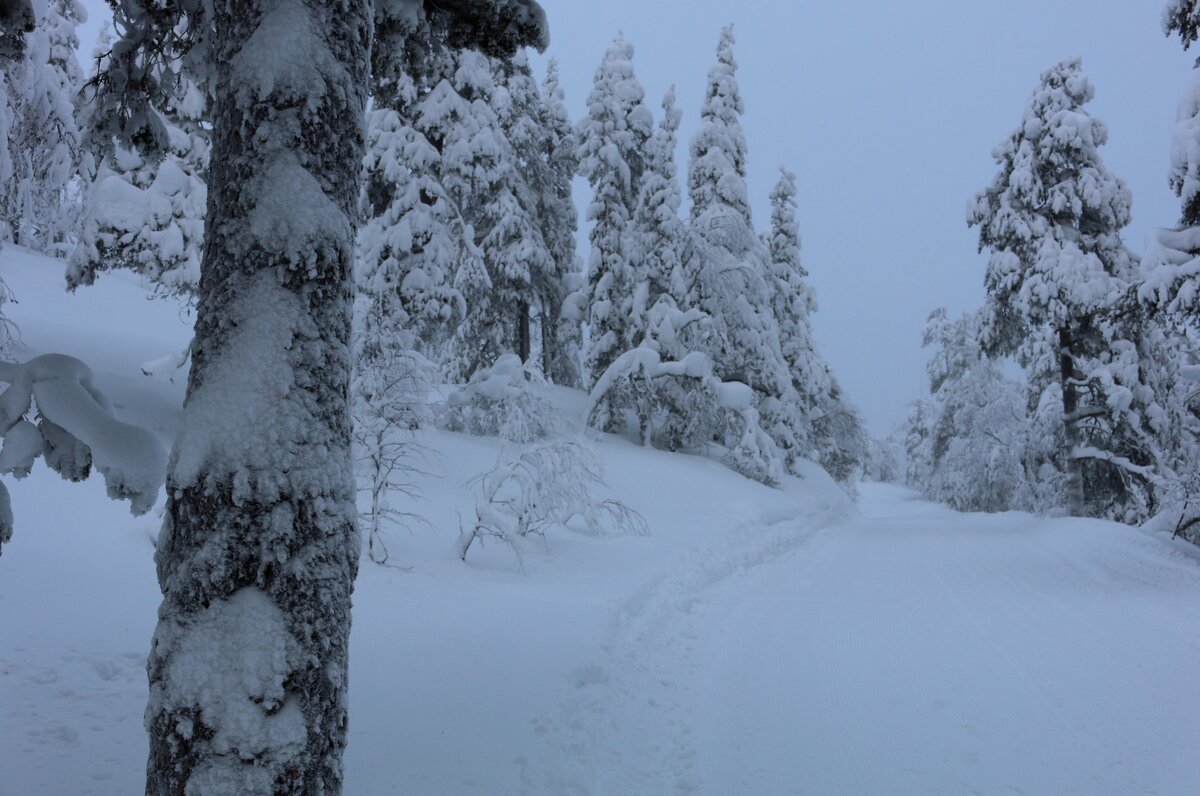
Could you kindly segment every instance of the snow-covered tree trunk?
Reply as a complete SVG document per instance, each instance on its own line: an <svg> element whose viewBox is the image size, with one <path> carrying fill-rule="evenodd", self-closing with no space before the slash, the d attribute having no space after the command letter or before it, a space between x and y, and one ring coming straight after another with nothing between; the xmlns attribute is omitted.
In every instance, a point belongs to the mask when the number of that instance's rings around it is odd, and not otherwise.
<svg viewBox="0 0 1200 796"><path fill-rule="evenodd" d="M1060 328L1057 332L1059 348L1059 372L1064 412L1063 417L1065 447L1069 454L1066 460L1069 508L1072 516L1084 516L1086 508L1086 499L1082 460L1073 454L1082 444L1082 439L1079 429L1079 396L1077 388L1076 369L1071 331L1067 328Z"/></svg>
<svg viewBox="0 0 1200 796"><path fill-rule="evenodd" d="M358 557L350 444L350 273L359 182L373 4L367 0L214 0L212 7L213 137L204 258L184 428L170 461L168 512L156 555L163 600L150 658L148 794L340 794L346 732L350 595Z"/></svg>

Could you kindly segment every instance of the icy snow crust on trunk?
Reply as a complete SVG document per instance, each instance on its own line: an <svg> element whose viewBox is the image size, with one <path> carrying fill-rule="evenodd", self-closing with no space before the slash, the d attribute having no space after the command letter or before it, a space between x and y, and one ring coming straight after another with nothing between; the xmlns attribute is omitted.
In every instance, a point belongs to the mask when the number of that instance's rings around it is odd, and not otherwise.
<svg viewBox="0 0 1200 796"><path fill-rule="evenodd" d="M205 794L255 794L272 792L271 766L246 766L242 761L261 759L273 762L294 757L304 750L307 732L298 698L286 693L285 682L290 672L303 665L302 648L289 633L286 616L261 590L246 587L202 611L189 627L177 629L176 639L160 633L157 643L175 645L178 651L166 668L167 698L175 700L174 708L186 709L199 704L201 725L215 729L210 743L217 756L200 764L187 791ZM176 729L185 738L197 730L194 722L182 718Z"/></svg>
<svg viewBox="0 0 1200 796"><path fill-rule="evenodd" d="M169 505L155 560L164 597L149 663L151 694L146 718L151 737L148 794L339 794L346 733L347 652L351 590L358 559L348 402L352 226L359 190L372 3L326 3L297 0L215 0L213 14L213 138L204 260L183 432L174 453L168 483Z"/></svg>

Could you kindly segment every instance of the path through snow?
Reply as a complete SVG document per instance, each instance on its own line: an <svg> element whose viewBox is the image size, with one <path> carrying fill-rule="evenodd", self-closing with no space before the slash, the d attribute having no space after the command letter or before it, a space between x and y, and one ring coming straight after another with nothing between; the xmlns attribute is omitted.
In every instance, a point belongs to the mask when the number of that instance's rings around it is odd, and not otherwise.
<svg viewBox="0 0 1200 796"><path fill-rule="evenodd" d="M763 794L1200 794L1200 683L1191 671L1200 656L1200 568L1192 551L1122 526L1079 520L1046 520L1024 515L962 515L922 501L895 487L866 485L858 515L831 525L773 533L779 555L742 556L740 566L718 560L733 549L710 550L709 578L670 579L624 614L612 635L609 659L580 680L558 716L545 718L548 747L540 779L527 779L527 792Z"/></svg>

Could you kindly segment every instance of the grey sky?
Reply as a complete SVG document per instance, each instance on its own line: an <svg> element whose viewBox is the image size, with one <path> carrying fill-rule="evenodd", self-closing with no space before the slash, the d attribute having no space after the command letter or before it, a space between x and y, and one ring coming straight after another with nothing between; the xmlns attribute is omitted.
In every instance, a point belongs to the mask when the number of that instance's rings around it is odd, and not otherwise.
<svg viewBox="0 0 1200 796"><path fill-rule="evenodd" d="M613 34L621 29L636 48L635 65L653 109L672 82L684 113L679 164L683 170L720 27L734 21L750 158L749 184L758 225L768 220L767 197L781 163L798 173L804 258L821 305L814 324L819 342L851 399L862 409L874 434L903 419L907 404L926 389L920 331L930 309L943 304L955 313L979 306L984 259L976 253L976 235L964 226L966 200L995 174L989 152L1016 125L1042 70L1065 57L1080 55L1098 93L1089 110L1110 125L1110 144L1102 151L1109 167L1128 182L1134 194L1134 221L1125 239L1138 252L1149 229L1175 222L1179 206L1166 184L1168 146L1178 101L1192 77L1192 58L1161 33L1162 0L1009 0L1003 3L933 0L798 3L793 0L604 0L543 0L552 28L551 54L559 59L571 114L581 117L592 74ZM106 12L99 0L85 0L95 23ZM580 211L589 194L579 186ZM86 53L95 34L84 31Z"/></svg>

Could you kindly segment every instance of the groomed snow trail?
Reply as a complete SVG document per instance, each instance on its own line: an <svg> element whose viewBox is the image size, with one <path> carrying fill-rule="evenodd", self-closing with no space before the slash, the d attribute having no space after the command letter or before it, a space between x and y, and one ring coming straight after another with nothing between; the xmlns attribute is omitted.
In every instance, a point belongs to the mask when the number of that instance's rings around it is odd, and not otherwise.
<svg viewBox="0 0 1200 796"><path fill-rule="evenodd" d="M605 660L583 669L560 714L540 720L549 745L541 777L526 779L528 793L635 794L1121 794L1200 794L1200 682L1192 671L1200 655L1200 561L1193 550L1124 526L1083 520L1049 520L1023 515L962 515L922 501L903 489L866 484L857 515L824 523L785 518L739 535L758 549L733 566L728 543L701 578L696 567L684 567L620 613Z"/></svg>

